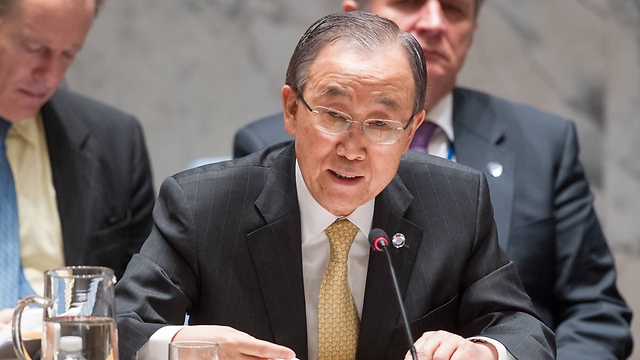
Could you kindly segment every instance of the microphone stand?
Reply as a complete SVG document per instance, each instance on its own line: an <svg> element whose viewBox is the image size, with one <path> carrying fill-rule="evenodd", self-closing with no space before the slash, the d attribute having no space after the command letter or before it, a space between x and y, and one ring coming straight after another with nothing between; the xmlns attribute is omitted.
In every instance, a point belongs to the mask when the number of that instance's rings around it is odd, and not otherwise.
<svg viewBox="0 0 640 360"><path fill-rule="evenodd" d="M407 339L410 345L410 351L414 360L418 360L418 359L414 343L408 323L408 320L401 296L399 285L396 276L395 271L393 267L391 257L388 248L387 243L383 241L378 242L379 246L383 251L386 255L389 265L390 272L395 291L399 305L400 310L403 321L404 326Z"/></svg>

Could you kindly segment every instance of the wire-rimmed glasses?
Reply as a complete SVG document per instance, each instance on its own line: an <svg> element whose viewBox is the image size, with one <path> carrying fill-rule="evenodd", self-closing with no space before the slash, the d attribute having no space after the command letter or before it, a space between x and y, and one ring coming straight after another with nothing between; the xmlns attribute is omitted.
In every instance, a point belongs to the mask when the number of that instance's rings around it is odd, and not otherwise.
<svg viewBox="0 0 640 360"><path fill-rule="evenodd" d="M401 136L401 131L406 130L413 120L413 114L407 123L404 127L401 122L392 120L378 119L368 119L362 122L354 121L351 116L338 110L322 106L311 107L300 94L300 99L309 111L316 114L313 118L313 124L318 130L331 135L337 135L346 131L351 127L352 123L358 123L362 132L371 142L379 144L392 144L398 141Z"/></svg>

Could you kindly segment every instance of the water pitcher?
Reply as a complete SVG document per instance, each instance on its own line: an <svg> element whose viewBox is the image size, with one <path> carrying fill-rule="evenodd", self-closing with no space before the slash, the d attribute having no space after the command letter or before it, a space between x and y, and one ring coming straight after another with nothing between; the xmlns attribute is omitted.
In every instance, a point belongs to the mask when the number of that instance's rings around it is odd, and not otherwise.
<svg viewBox="0 0 640 360"><path fill-rule="evenodd" d="M20 329L21 315L24 307L35 304L44 308L41 358L45 360L63 360L69 356L68 352L72 350L87 360L118 360L114 291L115 277L112 269L101 267L66 267L47 271L45 275L45 285L44 296L29 296L19 302L14 313L12 330L14 346L19 359L26 360Z"/></svg>

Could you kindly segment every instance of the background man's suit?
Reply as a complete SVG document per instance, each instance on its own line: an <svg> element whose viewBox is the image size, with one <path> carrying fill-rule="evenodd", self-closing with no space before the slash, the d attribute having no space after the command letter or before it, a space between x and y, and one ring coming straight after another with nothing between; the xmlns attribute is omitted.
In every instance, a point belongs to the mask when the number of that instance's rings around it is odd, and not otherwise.
<svg viewBox="0 0 640 360"><path fill-rule="evenodd" d="M455 140L455 154L458 162L484 172L489 184L501 246L516 265L523 283L541 317L556 333L558 345L558 359L626 359L632 351L632 341L629 326L632 313L616 289L614 262L593 209L593 198L578 157L578 145L574 123L526 106L514 104L479 92L456 88L453 93L453 121ZM235 133L234 157L243 156L271 143L292 139L284 130L282 113L253 123ZM493 161L503 165L503 174L494 178L487 169L488 163Z"/></svg>
<svg viewBox="0 0 640 360"><path fill-rule="evenodd" d="M138 255L134 256L117 288L119 347L122 359L129 359L162 324L182 324L185 312L190 312L190 323L227 325L262 339L290 347L302 360L307 357L306 319L302 267L300 215L295 184L295 148L292 143L283 149L277 145L236 161L209 165L180 173L164 181L154 212L154 229ZM390 234L401 232L407 236L407 246L393 251L394 265L399 278L414 336L419 336L425 331L442 329L468 336L480 334L498 339L519 359L551 359L555 350L552 332L532 315L530 300L521 287L513 264L508 261L498 246L486 179L479 172L427 155L413 153L402 161L394 179L376 198L372 226L381 228ZM399 318L384 254L371 252L369 262L357 355L361 359L401 359L408 349Z"/></svg>
<svg viewBox="0 0 640 360"><path fill-rule="evenodd" d="M154 196L150 166L141 127L135 118L120 111L63 89L59 89L41 109L50 158L52 177L55 189L63 236L65 262L69 265L100 265L114 268L117 277L121 277L131 256L138 251L151 230Z"/></svg>

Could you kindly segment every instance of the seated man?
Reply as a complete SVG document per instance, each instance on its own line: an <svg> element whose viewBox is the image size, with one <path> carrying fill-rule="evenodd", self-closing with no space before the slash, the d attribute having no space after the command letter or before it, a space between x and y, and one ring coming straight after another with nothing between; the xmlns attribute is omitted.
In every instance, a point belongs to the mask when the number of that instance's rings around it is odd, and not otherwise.
<svg viewBox="0 0 640 360"><path fill-rule="evenodd" d="M286 129L296 140L286 146L277 145L236 161L214 164L182 172L164 181L154 213L155 227L138 255L134 256L116 290L120 357L129 360L140 348L139 359L165 359L168 340L209 340L219 343L220 358L273 358L332 359L398 359L406 355L410 345L406 340L384 254L370 251L367 237L372 227L406 235L406 245L392 254L418 354L424 358L453 359L554 359L555 351L554 335L536 316L529 299L521 286L514 266L500 250L485 176L473 169L414 152L401 160L425 114L426 70L424 56L417 41L389 20L367 13L356 12L328 15L311 26L299 42L291 58L282 95ZM186 312L191 326L166 326L182 324Z"/></svg>
<svg viewBox="0 0 640 360"><path fill-rule="evenodd" d="M593 208L593 196L578 157L578 143L574 124L564 119L482 93L456 87L456 77L462 66L473 39L481 0L427 0L407 2L383 0L343 0L343 10L363 9L393 20L404 31L410 32L421 44L426 57L429 79L425 111L427 119L418 131L410 148L451 159L485 173L491 193L500 244L517 267L523 283L541 317L556 332L559 359L594 360L626 359L632 351L632 340L630 328L631 310L617 291L615 265ZM246 126L237 132L234 144L234 157L243 156L270 144L291 139L283 129L282 113Z"/></svg>
<svg viewBox="0 0 640 360"><path fill-rule="evenodd" d="M58 87L74 57L82 46L101 0L2 0L0 4L0 280L0 329L10 320L13 308L22 297L44 291L44 270L69 265L99 265L113 268L118 277L122 275L131 256L138 251L151 230L154 199L150 167L141 127L136 119L117 110Z"/></svg>

